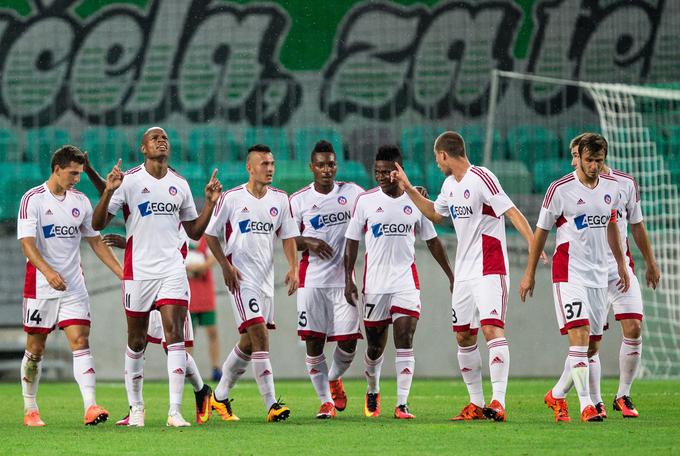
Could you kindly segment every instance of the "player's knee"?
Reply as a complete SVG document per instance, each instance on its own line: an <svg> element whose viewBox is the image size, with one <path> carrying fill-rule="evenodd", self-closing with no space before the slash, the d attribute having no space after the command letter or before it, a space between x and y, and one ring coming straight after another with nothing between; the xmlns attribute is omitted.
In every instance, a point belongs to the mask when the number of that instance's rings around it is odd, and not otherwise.
<svg viewBox="0 0 680 456"><path fill-rule="evenodd" d="M342 350L347 353L354 353L356 349L357 345L357 340L349 340L347 341L339 341L337 345Z"/></svg>
<svg viewBox="0 0 680 456"><path fill-rule="evenodd" d="M89 348L89 337L84 334L79 334L72 338L70 342L71 348L73 350L81 350Z"/></svg>
<svg viewBox="0 0 680 456"><path fill-rule="evenodd" d="M590 358L596 355L599 351L599 344L595 345L592 344L592 342L589 346L587 354L588 358Z"/></svg>
<svg viewBox="0 0 680 456"><path fill-rule="evenodd" d="M404 332L395 337L395 348L402 349L408 349L413 347L413 333L409 332Z"/></svg>
<svg viewBox="0 0 680 456"><path fill-rule="evenodd" d="M489 341L497 338L504 337L504 329L500 327L492 325L482 325L482 331L484 335L486 340Z"/></svg>
<svg viewBox="0 0 680 456"><path fill-rule="evenodd" d="M459 332L456 332L456 340L458 345L462 347L466 347L474 345L476 342L477 337L469 331L463 331Z"/></svg>
<svg viewBox="0 0 680 456"><path fill-rule="evenodd" d="M44 353L45 349L45 340L27 340L26 350L37 357L42 357Z"/></svg>
<svg viewBox="0 0 680 456"><path fill-rule="evenodd" d="M146 334L132 334L128 333L128 346L132 351L136 352L140 352L144 350L146 345Z"/></svg>
<svg viewBox="0 0 680 456"><path fill-rule="evenodd" d="M312 356L318 356L323 353L324 345L324 340L319 338L312 338L314 337L305 339L307 355Z"/></svg>
<svg viewBox="0 0 680 456"><path fill-rule="evenodd" d="M637 339L641 337L641 322L636 319L630 319L628 320L622 320L622 328L624 337L631 339Z"/></svg>

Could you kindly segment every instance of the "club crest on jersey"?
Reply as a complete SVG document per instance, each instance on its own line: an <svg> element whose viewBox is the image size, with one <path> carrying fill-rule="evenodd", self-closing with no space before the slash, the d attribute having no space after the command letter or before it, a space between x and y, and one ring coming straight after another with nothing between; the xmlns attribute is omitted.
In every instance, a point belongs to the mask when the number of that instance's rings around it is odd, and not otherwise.
<svg viewBox="0 0 680 456"><path fill-rule="evenodd" d="M604 199L604 200L606 204L610 204L611 202L611 196L609 194L605 194Z"/></svg>
<svg viewBox="0 0 680 456"><path fill-rule="evenodd" d="M310 223L313 228L317 230L325 226L329 226L340 225L348 221L351 217L351 214L348 210L343 212L334 213L328 214L320 214L310 218Z"/></svg>
<svg viewBox="0 0 680 456"><path fill-rule="evenodd" d="M79 217L80 213L80 212L77 208L73 208L72 211L72 216L76 218Z"/></svg>
<svg viewBox="0 0 680 456"><path fill-rule="evenodd" d="M276 217L277 216L279 212L277 208L276 207L272 207L269 212L272 217Z"/></svg>
<svg viewBox="0 0 680 456"><path fill-rule="evenodd" d="M581 230L587 228L605 228L609 222L611 218L611 214L603 215L593 215L584 214L574 217L574 222L577 230Z"/></svg>
<svg viewBox="0 0 680 456"><path fill-rule="evenodd" d="M470 192L467 188L464 192L464 197L465 199L469 199L470 195Z"/></svg>
<svg viewBox="0 0 680 456"><path fill-rule="evenodd" d="M238 221L239 231L244 234L248 233L261 234L268 234L272 232L274 227L273 223L269 222L262 222L249 219Z"/></svg>
<svg viewBox="0 0 680 456"><path fill-rule="evenodd" d="M407 206L404 206L403 211L406 215L411 215L413 211L411 207L409 205L405 205Z"/></svg>
<svg viewBox="0 0 680 456"><path fill-rule="evenodd" d="M339 196L337 199L337 201L340 205L344 205L347 204L347 198L343 196Z"/></svg>
<svg viewBox="0 0 680 456"><path fill-rule="evenodd" d="M168 190L170 195L175 196L177 193L177 188L173 186L170 186Z"/></svg>
<svg viewBox="0 0 680 456"><path fill-rule="evenodd" d="M378 223L371 226L371 231L375 238L378 238L384 236L405 236L413 230L413 226L410 224L379 223Z"/></svg>

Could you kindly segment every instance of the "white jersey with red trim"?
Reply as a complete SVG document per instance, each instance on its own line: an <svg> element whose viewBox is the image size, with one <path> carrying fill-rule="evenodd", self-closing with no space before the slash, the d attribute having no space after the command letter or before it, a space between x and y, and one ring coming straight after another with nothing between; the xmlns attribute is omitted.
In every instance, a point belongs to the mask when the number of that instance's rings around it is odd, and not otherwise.
<svg viewBox="0 0 680 456"><path fill-rule="evenodd" d="M557 226L556 248L553 256L552 273L553 283L565 282L576 283L592 288L606 288L608 284L608 256L609 246L607 238L607 226L611 223L616 223L616 208L619 203L619 185L615 179L607 175L601 175L596 186L592 189L587 187L580 182L575 171L552 183L546 193L537 224L539 228L549 231L553 225Z"/></svg>
<svg viewBox="0 0 680 456"><path fill-rule="evenodd" d="M472 280L486 275L495 274L508 275L509 269L506 240L504 212L515 206L503 190L496 176L489 170L483 167L471 166L459 182L454 176L447 177L442 186L441 191L434 204L435 209L440 215L451 217L455 229L458 242L457 246L454 272L456 281Z"/></svg>
<svg viewBox="0 0 680 456"><path fill-rule="evenodd" d="M344 269L343 258L346 240L345 233L351 217L351 212L357 196L365 190L353 183L347 182L336 182L331 192L327 194L323 194L316 191L313 183L293 194L290 199L292 215L301 232L302 236L320 239L326 242L333 250L333 257L327 260L321 259L315 254L306 249L302 254L299 270L300 287L344 287Z"/></svg>
<svg viewBox="0 0 680 456"><path fill-rule="evenodd" d="M222 194L216 205L209 224L206 230L206 234L217 237L224 231L225 247L224 252L228 259L242 273L241 287L251 288L255 290L261 290L264 295L272 297L274 293L273 255L275 238L287 239L299 236L299 231L291 216L288 195L283 191L270 186L264 196L258 199L247 190L245 183Z"/></svg>
<svg viewBox="0 0 680 456"><path fill-rule="evenodd" d="M178 247L178 240L180 236L180 226L182 222L194 220L198 217L192 194L187 181L170 168L162 179L156 179L147 172L143 164L127 171L121 185L114 193L109 204L108 212L114 215L122 208L124 215L127 239L124 260L124 280L147 280L168 277L184 270L183 258Z"/></svg>
<svg viewBox="0 0 680 456"><path fill-rule="evenodd" d="M42 273L27 260L24 289L24 298L47 299L56 298L69 294L86 292L83 274L81 267L80 244L82 237L96 237L100 233L93 229L91 223L93 211L91 203L83 193L73 190L67 190L63 198L52 195L45 183L28 191L22 197L18 216L17 239L33 237L38 251L51 268L60 274L66 284L66 291L58 291L51 287Z"/></svg>
<svg viewBox="0 0 680 456"><path fill-rule="evenodd" d="M631 270L634 270L634 262L630 251L628 239L628 224L634 224L641 223L643 219L640 202L640 195L638 186L636 180L630 175L611 168L608 175L616 179L619 185L619 202L616 207L617 215L617 226L619 229L622 251L626 254ZM618 280L618 268L613 253L608 248L609 280Z"/></svg>
<svg viewBox="0 0 680 456"><path fill-rule="evenodd" d="M368 294L380 294L419 289L419 283L415 261L415 235L418 231L421 239L427 241L437 236L434 226L418 209L406 193L394 199L383 192L377 187L358 196L350 222L345 234L346 238L359 241L364 234L366 252L365 257L363 293Z"/></svg>

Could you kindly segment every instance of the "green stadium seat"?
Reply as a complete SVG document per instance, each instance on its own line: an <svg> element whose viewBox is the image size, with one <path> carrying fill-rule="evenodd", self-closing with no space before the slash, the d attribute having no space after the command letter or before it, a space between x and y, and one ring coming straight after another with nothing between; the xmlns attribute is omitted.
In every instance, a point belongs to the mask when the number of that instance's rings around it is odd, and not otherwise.
<svg viewBox="0 0 680 456"><path fill-rule="evenodd" d="M71 142L70 135L66 130L54 127L45 127L43 128L29 129L26 134L26 140L27 154L29 161L37 164L46 172L50 172L50 164L53 153L60 147Z"/></svg>
<svg viewBox="0 0 680 456"><path fill-rule="evenodd" d="M247 182L249 177L244 162L235 162L231 161L227 162L216 163L215 166L218 170L217 176L221 183L224 191L225 191Z"/></svg>
<svg viewBox="0 0 680 456"><path fill-rule="evenodd" d="M100 174L105 175L116 164L118 159L123 159L123 168L130 164L131 149L127 136L124 131L115 128L103 127L97 127L86 130L82 136L82 150L88 152L88 158L93 166Z"/></svg>
<svg viewBox="0 0 680 456"><path fill-rule="evenodd" d="M251 127L246 130L244 140L244 144L246 150L253 145L258 144L263 144L270 147L276 160L281 161L289 160L293 159L290 149L288 136L286 132L283 128L275 127Z"/></svg>
<svg viewBox="0 0 680 456"><path fill-rule="evenodd" d="M562 130L562 146L564 151L568 152L569 145L572 139L581 134L587 132L597 133L600 134L601 130L600 126L595 124L588 125L572 126L567 127Z"/></svg>
<svg viewBox="0 0 680 456"><path fill-rule="evenodd" d="M160 125L160 127L164 129L168 137L171 152L170 159L170 164L175 159L182 161L194 161L192 158L187 156L186 146L180 134L176 129ZM145 126L137 129L135 145L133 143L131 159L134 163L143 161L143 156L140 150L143 134L152 126Z"/></svg>
<svg viewBox="0 0 680 456"><path fill-rule="evenodd" d="M273 186L286 191L289 195L307 185L313 180L312 175L308 168L309 160L289 160L287 161L280 161L276 162Z"/></svg>
<svg viewBox="0 0 680 456"><path fill-rule="evenodd" d="M668 147L665 155L670 158L672 158L677 163L680 159L680 125L673 125L666 129L668 136Z"/></svg>
<svg viewBox="0 0 680 456"><path fill-rule="evenodd" d="M534 192L541 194L545 193L552 182L560 178L573 171L570 162L567 158L555 158L551 159L537 160L533 166L533 184Z"/></svg>
<svg viewBox="0 0 680 456"><path fill-rule="evenodd" d="M560 141L556 134L544 127L536 125L525 125L510 129L507 134L507 143L509 151L509 156L511 160L526 162L532 162L536 160L548 158L557 158L566 156L566 150L563 154L560 150Z"/></svg>
<svg viewBox="0 0 680 456"><path fill-rule="evenodd" d="M31 163L3 162L0 166L3 171L3 176L0 180L0 220L5 220L16 219L22 195L31 188L36 186L45 181L49 175L49 167L43 170Z"/></svg>
<svg viewBox="0 0 680 456"><path fill-rule="evenodd" d="M532 182L531 175L523 161L496 161L491 163L488 167L496 176L507 195L529 194L532 193Z"/></svg>
<svg viewBox="0 0 680 456"><path fill-rule="evenodd" d="M445 131L445 128L429 125L422 125L418 126L408 127L402 130L401 141L401 148L404 159L421 161L425 159L428 160L433 156L433 148L434 142L438 135Z"/></svg>
<svg viewBox="0 0 680 456"><path fill-rule="evenodd" d="M435 162L429 164L426 170L426 176L427 188L430 195L431 199L435 199L439 194L441 190L442 185L446 177L441 171L438 166Z"/></svg>
<svg viewBox="0 0 680 456"><path fill-rule="evenodd" d="M20 147L19 139L15 131L2 128L4 129L0 129L0 162L20 162L22 159L22 151Z"/></svg>
<svg viewBox="0 0 680 456"><path fill-rule="evenodd" d="M365 189L371 188L375 185L373 180L361 162L346 160L339 165L338 171L336 176L337 180L353 182ZM312 177L310 172L309 179L311 182Z"/></svg>
<svg viewBox="0 0 680 456"><path fill-rule="evenodd" d="M211 167L217 162L235 161L239 160L241 155L240 146L230 131L224 128L220 128L211 126L194 127L190 132L188 141L190 160L195 161L207 167Z"/></svg>
<svg viewBox="0 0 680 456"><path fill-rule="evenodd" d="M204 196L204 189L210 177L210 175L204 167L200 164L193 162L173 160L169 163L179 174L187 180L191 189L193 197L197 199L202 199Z"/></svg>
<svg viewBox="0 0 680 456"><path fill-rule="evenodd" d="M410 182L414 185L425 186L427 185L426 178L426 174L423 165L425 164L425 160L410 160L404 159L403 164L404 170L409 178Z"/></svg>
<svg viewBox="0 0 680 456"><path fill-rule="evenodd" d="M341 136L335 129L331 128L315 127L309 128L299 128L295 130L294 138L295 154L296 158L303 161L309 157L316 143L321 140L325 140L331 143L336 154L336 161L341 164L344 160L344 148Z"/></svg>
<svg viewBox="0 0 680 456"><path fill-rule="evenodd" d="M467 155L471 163L478 165L483 165L483 157L486 138L486 126L481 124L463 125L458 131L462 136L465 142ZM500 132L494 128L492 139L492 152L491 161L505 159L505 144L502 139Z"/></svg>

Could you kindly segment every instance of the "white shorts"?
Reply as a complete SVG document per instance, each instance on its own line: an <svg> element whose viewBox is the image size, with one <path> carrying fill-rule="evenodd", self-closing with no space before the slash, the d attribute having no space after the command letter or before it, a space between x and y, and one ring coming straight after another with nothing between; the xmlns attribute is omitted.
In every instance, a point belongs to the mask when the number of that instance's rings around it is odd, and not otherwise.
<svg viewBox="0 0 680 456"><path fill-rule="evenodd" d="M72 325L77 325L90 326L91 322L89 297L87 292L62 295L58 298L46 299L24 298L23 303L23 323L24 331L30 334L48 334L58 326L60 329Z"/></svg>
<svg viewBox="0 0 680 456"><path fill-rule="evenodd" d="M507 275L490 274L475 279L463 281L455 281L452 297L452 328L454 332L470 331L472 334L476 334L481 325L491 325L504 329L508 298L509 279Z"/></svg>
<svg viewBox="0 0 680 456"><path fill-rule="evenodd" d="M632 319L643 320L643 305L641 293L641 288L638 279L629 267L628 271L630 281L630 285L627 292L623 292L619 291L617 286L618 278L614 280L609 281L608 288L608 305L607 314L610 308L613 310L616 320Z"/></svg>
<svg viewBox="0 0 680 456"><path fill-rule="evenodd" d="M595 340L601 339L605 323L607 306L607 288L592 288L566 282L553 283L553 291L557 320L561 334L566 335L569 329L584 326L590 326L590 339Z"/></svg>
<svg viewBox="0 0 680 456"><path fill-rule="evenodd" d="M157 344L162 344L163 348L167 348L167 344L165 338L160 311L156 310L150 312L149 317L149 321L147 333L147 342ZM192 347L194 344L194 333L190 313L187 312L184 324L184 337L185 347Z"/></svg>
<svg viewBox="0 0 680 456"><path fill-rule="evenodd" d="M358 308L347 303L344 294L344 288L340 287L332 288L298 288L297 293L298 327L297 331L302 340L312 337L330 341L338 341L362 339L359 320Z"/></svg>
<svg viewBox="0 0 680 456"><path fill-rule="evenodd" d="M166 305L176 305L188 307L189 301L189 285L186 273L182 273L160 279L142 280L123 280L123 303L126 315L132 317L145 317L153 309Z"/></svg>
<svg viewBox="0 0 680 456"><path fill-rule="evenodd" d="M245 333L247 327L257 324L264 323L268 329L275 329L273 302L273 297L264 295L261 291L248 288L241 287L239 292L231 295L232 306L239 333Z"/></svg>
<svg viewBox="0 0 680 456"><path fill-rule="evenodd" d="M378 294L363 294L364 311L363 315L364 321L364 325L368 327L388 325L398 318L404 316L419 318L421 309L420 294L420 290L410 290L392 293Z"/></svg>

